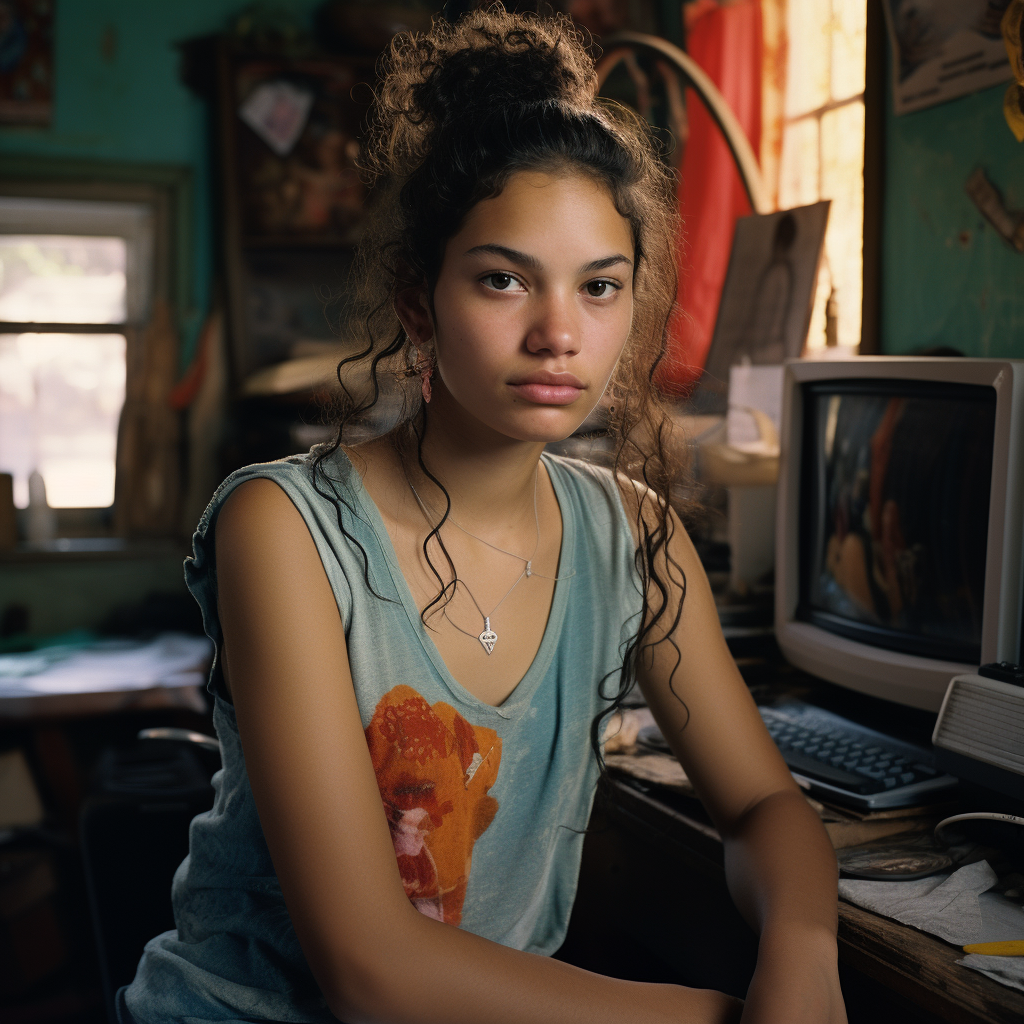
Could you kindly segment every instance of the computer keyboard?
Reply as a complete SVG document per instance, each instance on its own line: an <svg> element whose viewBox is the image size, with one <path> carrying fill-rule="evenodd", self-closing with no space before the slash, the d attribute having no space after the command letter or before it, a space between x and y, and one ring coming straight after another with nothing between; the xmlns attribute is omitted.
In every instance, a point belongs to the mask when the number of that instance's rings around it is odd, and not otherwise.
<svg viewBox="0 0 1024 1024"><path fill-rule="evenodd" d="M930 751L862 726L841 716L796 700L789 700L776 705L758 707L763 719L793 775L804 787L830 802L863 810L878 810L921 805L933 802L957 783L956 779L937 770ZM643 743L656 749L670 750L657 725L641 729L638 739Z"/></svg>
<svg viewBox="0 0 1024 1024"><path fill-rule="evenodd" d="M790 701L771 707L759 707L760 712L769 732L794 776L811 790L831 802L868 810L903 807L929 803L956 784L956 779L937 770L929 751L859 725L838 715L798 701Z"/></svg>

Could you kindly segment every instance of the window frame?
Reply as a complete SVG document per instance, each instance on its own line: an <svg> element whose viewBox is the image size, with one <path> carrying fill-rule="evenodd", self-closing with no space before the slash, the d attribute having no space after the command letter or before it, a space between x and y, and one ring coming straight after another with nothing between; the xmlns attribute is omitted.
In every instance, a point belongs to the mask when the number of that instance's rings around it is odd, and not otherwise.
<svg viewBox="0 0 1024 1024"><path fill-rule="evenodd" d="M859 355L881 355L882 229L885 183L885 114L887 79L887 34L881 0L867 0L865 88L863 98L865 112L862 299L861 337Z"/></svg>
<svg viewBox="0 0 1024 1024"><path fill-rule="evenodd" d="M154 208L150 202L107 201L0 195L0 232L4 236L65 236L87 238L120 238L126 244L126 315L122 320L103 325L119 327L144 324L150 315L152 303L154 227ZM0 316L0 322L6 327L35 326L39 321L23 322L5 320ZM80 333L86 322L77 321L67 325L70 333ZM8 202L14 203L38 204L37 208L8 206ZM57 327L56 322L43 322L49 327Z"/></svg>
<svg viewBox="0 0 1024 1024"><path fill-rule="evenodd" d="M168 358L175 374L179 363L178 329L191 311L192 237L192 177L189 169L171 165L130 164L28 157L7 157L0 185L0 197L51 200L75 200L146 205L152 212L151 279L148 283L148 298L136 304L122 324L19 323L0 320L0 333L123 334L126 340L126 410L130 403L142 408L153 393L156 373L166 377ZM114 505L106 508L55 508L59 537L176 537L180 530L175 518L181 487L181 465L163 458L163 493L172 497L169 508L164 500L164 513L148 528L143 517L131 511L139 506L138 496L153 488L152 480L144 479L136 444L124 444L125 418L123 413L118 433ZM154 330L159 332L159 345L174 347L157 360L153 359Z"/></svg>

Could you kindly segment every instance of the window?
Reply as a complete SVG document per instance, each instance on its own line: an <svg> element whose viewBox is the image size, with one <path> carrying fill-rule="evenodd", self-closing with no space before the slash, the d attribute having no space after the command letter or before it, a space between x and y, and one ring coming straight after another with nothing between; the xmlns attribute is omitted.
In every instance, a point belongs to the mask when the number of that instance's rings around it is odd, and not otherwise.
<svg viewBox="0 0 1024 1024"><path fill-rule="evenodd" d="M87 335L27 332L18 334L0 334L0 469L13 474L15 506L24 508L28 503L28 476L37 468L44 480L48 505L57 508L104 508L113 505L118 418L125 398L125 337L119 334Z"/></svg>
<svg viewBox="0 0 1024 1024"><path fill-rule="evenodd" d="M867 0L787 0L786 15L788 45L778 203L781 210L830 198L832 203L808 343L810 349L825 345L826 304L831 293L836 303L838 345L858 347L861 337L863 263L865 106L864 101L867 31Z"/></svg>
<svg viewBox="0 0 1024 1024"><path fill-rule="evenodd" d="M126 392L127 331L147 319L152 294L153 210L148 204L25 197L0 197L0 471L13 473L15 505L27 506L30 474L37 469L45 484L48 504L56 508L108 508L113 505L118 423Z"/></svg>

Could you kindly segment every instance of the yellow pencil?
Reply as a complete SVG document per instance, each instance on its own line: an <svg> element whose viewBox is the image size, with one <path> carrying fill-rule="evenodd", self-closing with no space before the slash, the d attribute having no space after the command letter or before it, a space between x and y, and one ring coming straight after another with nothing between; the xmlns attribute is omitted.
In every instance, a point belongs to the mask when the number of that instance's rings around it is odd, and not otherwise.
<svg viewBox="0 0 1024 1024"><path fill-rule="evenodd" d="M1024 956L1024 940L1005 941L970 944L962 947L965 953L972 953L999 956Z"/></svg>

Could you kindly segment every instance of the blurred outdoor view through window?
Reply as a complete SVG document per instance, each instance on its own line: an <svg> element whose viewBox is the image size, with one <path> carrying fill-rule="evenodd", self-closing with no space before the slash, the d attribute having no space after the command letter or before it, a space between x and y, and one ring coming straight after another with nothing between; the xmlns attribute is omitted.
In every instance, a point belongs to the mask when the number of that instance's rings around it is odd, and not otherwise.
<svg viewBox="0 0 1024 1024"><path fill-rule="evenodd" d="M21 508L28 504L28 477L37 468L45 483L48 503L54 507L107 507L113 504L117 426L125 395L125 337L118 333L43 333L22 330L18 333L0 333L0 471L13 473L15 504ZM126 320L126 240L114 237L47 235L0 235L0 332L5 324L119 325Z"/></svg>

